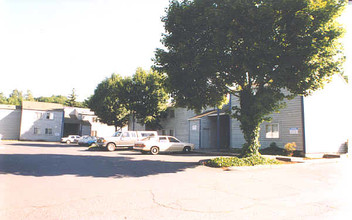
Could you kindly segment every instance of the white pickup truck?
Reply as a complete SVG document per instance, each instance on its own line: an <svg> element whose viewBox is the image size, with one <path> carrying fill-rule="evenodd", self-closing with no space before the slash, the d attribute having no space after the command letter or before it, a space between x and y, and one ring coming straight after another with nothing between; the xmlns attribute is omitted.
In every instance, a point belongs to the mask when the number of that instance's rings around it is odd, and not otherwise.
<svg viewBox="0 0 352 220"><path fill-rule="evenodd" d="M147 137L152 136L156 136L158 135L156 131L119 131L117 132L116 132L110 137L99 138L97 141L98 146L101 147L106 147L108 151L113 151L117 148L128 147L133 147L135 142Z"/></svg>

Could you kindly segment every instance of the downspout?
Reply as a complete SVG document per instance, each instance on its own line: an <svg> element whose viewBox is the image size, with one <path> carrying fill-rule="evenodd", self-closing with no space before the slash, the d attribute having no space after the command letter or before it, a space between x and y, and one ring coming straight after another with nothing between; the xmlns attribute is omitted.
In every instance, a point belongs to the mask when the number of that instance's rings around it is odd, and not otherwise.
<svg viewBox="0 0 352 220"><path fill-rule="evenodd" d="M232 148L232 122L231 118L232 120L231 114L232 116L232 96L230 93L229 104L229 113L230 111L229 120L229 148Z"/></svg>
<svg viewBox="0 0 352 220"><path fill-rule="evenodd" d="M201 149L201 141L202 143L201 139L202 135L201 132L202 128L202 124L201 123L202 119L200 117L199 122L199 149Z"/></svg>
<svg viewBox="0 0 352 220"><path fill-rule="evenodd" d="M218 107L217 110L217 149L220 149L220 111Z"/></svg>
<svg viewBox="0 0 352 220"><path fill-rule="evenodd" d="M306 143L305 128L305 120L304 105L304 98L305 97L301 96L301 105L302 121L302 128L303 144L303 153L305 157L306 154Z"/></svg>

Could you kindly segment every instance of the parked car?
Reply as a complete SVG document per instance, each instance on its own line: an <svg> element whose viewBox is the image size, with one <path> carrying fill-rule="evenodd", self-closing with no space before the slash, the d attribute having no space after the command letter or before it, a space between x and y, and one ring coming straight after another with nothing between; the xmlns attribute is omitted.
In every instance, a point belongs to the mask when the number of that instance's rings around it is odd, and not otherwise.
<svg viewBox="0 0 352 220"><path fill-rule="evenodd" d="M97 142L97 138L93 136L85 136L81 137L78 141L78 145L83 146L89 146L93 144L96 144Z"/></svg>
<svg viewBox="0 0 352 220"><path fill-rule="evenodd" d="M73 143L77 143L80 137L79 135L69 135L69 136L61 138L61 143L66 143L68 144Z"/></svg>
<svg viewBox="0 0 352 220"><path fill-rule="evenodd" d="M156 136L158 135L156 131L119 131L114 133L112 137L108 137L100 138L98 139L97 143L99 147L105 147L108 151L113 151L117 148L129 147L133 148L135 142L141 140L146 137L152 136Z"/></svg>
<svg viewBox="0 0 352 220"><path fill-rule="evenodd" d="M137 151L139 151L144 154L149 152L154 155L158 154L160 152L171 152L182 151L186 153L187 153L194 150L194 144L182 142L176 138L172 136L157 136L153 137L148 137L144 139L141 141L136 142L133 149Z"/></svg>

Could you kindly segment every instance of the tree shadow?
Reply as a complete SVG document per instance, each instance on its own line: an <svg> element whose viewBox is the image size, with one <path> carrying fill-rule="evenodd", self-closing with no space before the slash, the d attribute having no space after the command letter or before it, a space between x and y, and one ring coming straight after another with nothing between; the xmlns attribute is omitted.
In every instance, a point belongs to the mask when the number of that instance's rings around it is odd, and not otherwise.
<svg viewBox="0 0 352 220"><path fill-rule="evenodd" d="M72 147L86 147L84 146L80 146L77 144L70 144L55 142L32 142L34 143L26 142L18 142L16 143L11 143L11 145L15 146L32 147L41 147L50 148L61 147L65 148Z"/></svg>
<svg viewBox="0 0 352 220"><path fill-rule="evenodd" d="M180 172L188 168L194 168L199 164L195 162L171 162L148 160L132 160L128 157L90 156L78 156L58 154L4 154L0 156L0 174L9 174L40 177L47 176L73 175L81 177L112 177L116 178L131 177L140 177L165 173L173 173Z"/></svg>

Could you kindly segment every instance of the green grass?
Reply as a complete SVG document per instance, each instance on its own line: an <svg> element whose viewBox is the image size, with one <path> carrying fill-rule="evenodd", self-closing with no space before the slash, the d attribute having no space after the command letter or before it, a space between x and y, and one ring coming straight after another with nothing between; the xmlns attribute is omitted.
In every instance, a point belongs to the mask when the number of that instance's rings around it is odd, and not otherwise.
<svg viewBox="0 0 352 220"><path fill-rule="evenodd" d="M260 155L256 155L254 156L242 158L236 157L220 157L212 159L206 162L205 161L205 165L213 167L222 167L241 166L248 166L263 165L267 165L280 164L277 160L264 157Z"/></svg>

